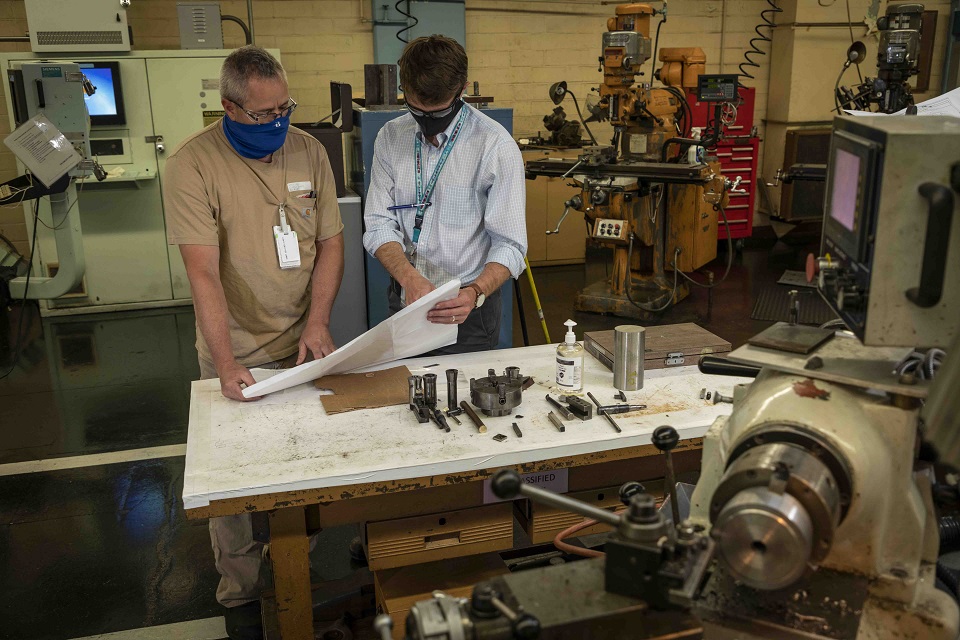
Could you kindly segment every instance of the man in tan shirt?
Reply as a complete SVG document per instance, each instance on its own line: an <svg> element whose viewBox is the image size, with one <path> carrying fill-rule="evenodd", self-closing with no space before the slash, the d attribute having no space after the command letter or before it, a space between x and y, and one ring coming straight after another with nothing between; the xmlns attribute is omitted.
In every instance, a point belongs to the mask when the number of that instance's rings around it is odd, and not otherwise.
<svg viewBox="0 0 960 640"><path fill-rule="evenodd" d="M242 388L255 382L248 369L255 367L278 368L329 355L335 348L329 329L330 314L344 272L342 228L331 167L321 143L288 124L296 103L289 95L285 72L279 62L263 49L251 45L234 51L224 62L219 86L226 117L186 139L171 155L166 164L163 191L169 244L179 245L192 290L197 320L197 346L202 378L219 377L223 396L243 402ZM222 577L216 596L236 617L242 605L259 606L262 545L253 540L249 515L210 519L210 529L216 564ZM274 228L288 226L296 234L294 254L299 251L299 266L281 265ZM257 631L233 628L227 615L231 638L257 637Z"/></svg>

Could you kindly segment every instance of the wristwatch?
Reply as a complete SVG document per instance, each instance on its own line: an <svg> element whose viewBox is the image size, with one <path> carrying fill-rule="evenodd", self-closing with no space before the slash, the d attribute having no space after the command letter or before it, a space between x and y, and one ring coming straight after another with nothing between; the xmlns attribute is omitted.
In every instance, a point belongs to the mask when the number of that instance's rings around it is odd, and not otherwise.
<svg viewBox="0 0 960 640"><path fill-rule="evenodd" d="M476 283L471 283L462 288L468 288L472 289L476 292L477 296L475 302L474 309L479 308L485 303L486 296L480 288Z"/></svg>

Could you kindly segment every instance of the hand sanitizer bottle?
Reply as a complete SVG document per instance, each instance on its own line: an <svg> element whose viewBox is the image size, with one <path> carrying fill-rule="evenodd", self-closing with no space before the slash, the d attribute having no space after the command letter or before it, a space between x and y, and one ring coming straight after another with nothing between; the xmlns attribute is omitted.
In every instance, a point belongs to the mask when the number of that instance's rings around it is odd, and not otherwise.
<svg viewBox="0 0 960 640"><path fill-rule="evenodd" d="M564 342L559 344L556 353L556 381L561 390L579 392L583 389L583 375L584 347L577 341L573 328L577 323L568 319L564 324L568 327Z"/></svg>

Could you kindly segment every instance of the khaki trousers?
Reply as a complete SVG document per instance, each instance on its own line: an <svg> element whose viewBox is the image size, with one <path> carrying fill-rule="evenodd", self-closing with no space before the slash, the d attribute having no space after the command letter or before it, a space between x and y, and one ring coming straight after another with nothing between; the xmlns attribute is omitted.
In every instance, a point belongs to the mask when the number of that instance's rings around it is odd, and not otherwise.
<svg viewBox="0 0 960 640"><path fill-rule="evenodd" d="M258 600L268 580L268 568L264 562L266 554L266 545L253 539L251 515L247 514L209 518L209 529L216 568L221 576L216 595L218 602L227 607L233 607ZM201 379L214 379L218 378L214 364L199 357ZM296 359L296 353L289 358L260 365L255 368L276 369L292 367ZM317 540L313 538L310 545L311 551Z"/></svg>

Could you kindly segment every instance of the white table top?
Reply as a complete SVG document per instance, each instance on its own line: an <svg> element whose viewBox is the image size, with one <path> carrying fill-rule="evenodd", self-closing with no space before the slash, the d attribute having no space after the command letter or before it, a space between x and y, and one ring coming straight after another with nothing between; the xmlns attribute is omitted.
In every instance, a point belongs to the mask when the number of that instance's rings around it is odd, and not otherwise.
<svg viewBox="0 0 960 640"><path fill-rule="evenodd" d="M469 378L485 376L489 367L501 374L506 366L517 366L536 381L510 417L482 417L489 431L480 435L467 416L461 416L462 425L451 423L451 432L445 434L433 423L419 424L406 405L354 411L327 417L319 400L320 392L308 383L246 404L223 398L217 380L195 381L192 386L183 500L186 509L208 506L210 501L305 489L317 489L487 469L650 444L650 433L664 423L675 427L683 440L702 436L718 415L730 414L731 404L714 404L698 397L702 387L730 395L734 385L750 379L704 375L693 366L645 371L644 389L626 393L629 402L647 404L645 411L614 416L624 432L618 434L601 415L589 421L566 420L566 431L561 434L546 416L551 407L543 398L548 391L555 395L555 344L460 355L402 360L415 374L437 373L439 401L445 407L446 389L444 369L458 367L458 399L469 401ZM591 390L601 403L614 404L613 374L589 354L584 355L584 393ZM516 420L524 436L517 439L510 425ZM502 443L492 439L498 432L508 436ZM274 373L254 371L258 380ZM389 363L372 369L385 369L399 363Z"/></svg>

